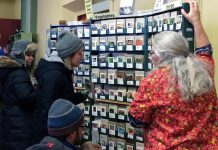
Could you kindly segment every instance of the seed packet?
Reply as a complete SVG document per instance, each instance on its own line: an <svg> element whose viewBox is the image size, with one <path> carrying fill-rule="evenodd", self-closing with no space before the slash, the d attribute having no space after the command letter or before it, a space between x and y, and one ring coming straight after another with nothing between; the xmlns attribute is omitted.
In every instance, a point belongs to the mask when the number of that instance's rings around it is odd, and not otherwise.
<svg viewBox="0 0 218 150"><path fill-rule="evenodd" d="M118 123L117 126L118 137L125 138L125 124L123 123Z"/></svg>
<svg viewBox="0 0 218 150"><path fill-rule="evenodd" d="M133 36L126 36L126 45L127 43L126 47L126 51L133 51L133 47L135 44L135 37Z"/></svg>
<svg viewBox="0 0 218 150"><path fill-rule="evenodd" d="M126 126L127 138L132 139L134 139L134 128L128 123L126 123Z"/></svg>
<svg viewBox="0 0 218 150"><path fill-rule="evenodd" d="M109 51L115 51L116 41L116 36L112 36L108 37L108 39Z"/></svg>
<svg viewBox="0 0 218 150"><path fill-rule="evenodd" d="M116 29L116 20L110 20L109 23L109 34L115 34L116 32L115 33Z"/></svg>
<svg viewBox="0 0 218 150"><path fill-rule="evenodd" d="M115 119L117 114L118 106L116 105L109 105L109 118Z"/></svg>
<svg viewBox="0 0 218 150"><path fill-rule="evenodd" d="M123 30L125 27L125 19L117 19L117 33L122 33L125 31Z"/></svg>
<svg viewBox="0 0 218 150"><path fill-rule="evenodd" d="M135 24L135 18L128 18L127 17L126 22L127 33L133 33L134 32Z"/></svg>
<svg viewBox="0 0 218 150"><path fill-rule="evenodd" d="M142 33L142 31L145 26L145 18L136 18L136 33Z"/></svg>

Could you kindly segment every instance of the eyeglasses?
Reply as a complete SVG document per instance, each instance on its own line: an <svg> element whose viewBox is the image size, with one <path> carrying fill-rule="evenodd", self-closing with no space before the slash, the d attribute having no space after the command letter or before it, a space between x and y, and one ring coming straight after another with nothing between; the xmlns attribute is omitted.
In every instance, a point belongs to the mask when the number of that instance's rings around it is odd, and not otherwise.
<svg viewBox="0 0 218 150"><path fill-rule="evenodd" d="M152 55L156 54L155 53L155 52L151 50L149 54Z"/></svg>
<svg viewBox="0 0 218 150"><path fill-rule="evenodd" d="M84 125L79 126L82 128L87 128L88 127L85 123Z"/></svg>

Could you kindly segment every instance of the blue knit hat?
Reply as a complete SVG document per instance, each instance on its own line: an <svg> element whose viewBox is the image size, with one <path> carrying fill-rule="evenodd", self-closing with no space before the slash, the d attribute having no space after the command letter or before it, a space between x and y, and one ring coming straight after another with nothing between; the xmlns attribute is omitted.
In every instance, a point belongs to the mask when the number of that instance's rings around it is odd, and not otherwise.
<svg viewBox="0 0 218 150"><path fill-rule="evenodd" d="M49 135L54 136L61 136L66 135L78 129L84 122L84 115L81 109L77 106L70 102L70 101L62 99L57 99L52 105L49 111L48 116L48 123L47 121L48 127L48 131Z"/></svg>
<svg viewBox="0 0 218 150"><path fill-rule="evenodd" d="M58 37L57 46L56 44L56 49L58 52L58 56L62 58L66 58L67 57L84 47L84 44L82 40L74 34L68 31L62 31Z"/></svg>

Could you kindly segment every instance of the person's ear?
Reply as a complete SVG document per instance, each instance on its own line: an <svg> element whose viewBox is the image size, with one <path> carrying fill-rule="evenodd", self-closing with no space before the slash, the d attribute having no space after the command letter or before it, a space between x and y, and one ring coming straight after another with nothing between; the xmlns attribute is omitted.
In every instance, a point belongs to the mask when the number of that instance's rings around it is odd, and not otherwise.
<svg viewBox="0 0 218 150"><path fill-rule="evenodd" d="M76 131L71 132L68 136L69 139L71 139L71 141L75 141L75 140L77 137Z"/></svg>

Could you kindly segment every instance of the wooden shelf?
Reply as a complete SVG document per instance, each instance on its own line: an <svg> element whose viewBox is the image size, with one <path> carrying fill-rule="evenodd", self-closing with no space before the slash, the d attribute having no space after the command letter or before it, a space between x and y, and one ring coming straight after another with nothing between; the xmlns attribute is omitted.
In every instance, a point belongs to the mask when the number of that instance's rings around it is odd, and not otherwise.
<svg viewBox="0 0 218 150"><path fill-rule="evenodd" d="M103 99L97 99L94 101L98 102L107 103L113 104L124 105L128 106L131 104L128 102L123 102L111 100Z"/></svg>
<svg viewBox="0 0 218 150"><path fill-rule="evenodd" d="M75 90L85 90L85 88L83 87L74 87Z"/></svg>

